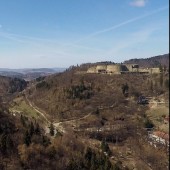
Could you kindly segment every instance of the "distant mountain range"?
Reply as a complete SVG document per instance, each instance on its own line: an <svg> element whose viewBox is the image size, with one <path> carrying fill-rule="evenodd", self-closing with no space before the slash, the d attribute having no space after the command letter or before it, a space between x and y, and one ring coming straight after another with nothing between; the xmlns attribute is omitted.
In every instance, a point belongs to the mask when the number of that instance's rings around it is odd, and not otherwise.
<svg viewBox="0 0 170 170"><path fill-rule="evenodd" d="M64 68L39 68L35 69L35 68L17 69L12 69L4 68L0 68L0 75L10 77L15 77L24 79L29 81L30 80L35 79L41 76L45 76L56 73L62 72L66 69Z"/></svg>
<svg viewBox="0 0 170 170"><path fill-rule="evenodd" d="M137 64L141 67L149 67L147 68L152 67L159 67L160 65L165 66L168 68L169 68L169 54L163 54L165 55L160 55L148 58L135 59L131 59L123 62L126 64Z"/></svg>

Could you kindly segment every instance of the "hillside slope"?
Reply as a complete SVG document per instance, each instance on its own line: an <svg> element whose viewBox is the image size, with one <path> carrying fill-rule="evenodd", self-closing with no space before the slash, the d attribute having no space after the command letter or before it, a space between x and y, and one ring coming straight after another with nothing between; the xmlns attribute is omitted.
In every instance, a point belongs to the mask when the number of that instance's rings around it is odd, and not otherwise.
<svg viewBox="0 0 170 170"><path fill-rule="evenodd" d="M12 93L19 92L26 88L27 84L27 82L25 80L17 78L13 78L2 76L0 76L0 96L2 96L4 94L8 93Z"/></svg>
<svg viewBox="0 0 170 170"><path fill-rule="evenodd" d="M130 97L137 97L141 95L147 96L156 95L156 93L161 93L165 92L168 85L169 78L165 74L163 80L160 80L160 75L156 75L152 77L148 75L117 75L95 74L75 74L75 70L67 71L58 75L52 75L37 83L31 88L27 92L28 98L54 118L62 118L60 119L70 118L76 116L82 116L91 112L101 106L109 106L119 104L119 105L123 104L126 99L123 94L122 90L122 86L126 84L128 85L128 92ZM162 87L160 89L160 83Z"/></svg>
<svg viewBox="0 0 170 170"><path fill-rule="evenodd" d="M137 64L141 67L159 67L160 65L165 66L168 68L169 68L169 54L163 54L165 55L160 55L148 58L135 59L131 59L123 62L126 64Z"/></svg>
<svg viewBox="0 0 170 170"><path fill-rule="evenodd" d="M50 120L55 124L59 122L67 134L73 133L74 134L94 148L100 148L100 143L104 140L109 143L109 147L111 147L113 155L118 159L121 159L125 167L131 167L131 161L136 162L136 169L143 169L147 162L152 165L153 168L157 169L165 169L165 165L167 164L167 159L165 149L160 149L159 152L146 142L147 136L147 131L144 129L149 126L154 126L152 122L145 113L149 109L150 105L141 105L137 104L138 97L142 95L155 100L162 100L168 103L169 101L169 75L165 74L145 75L130 74L118 75L96 74L76 74L76 70L80 68L78 66L57 75L52 75L42 80L38 81L26 90L25 96L36 106L48 114ZM120 158L121 154L128 158L124 150L130 147L133 151L132 157L126 161ZM160 163L160 157L165 157L161 160L162 164L157 164L158 160ZM162 124L162 118L159 116L160 123ZM140 156L139 153L143 153ZM144 169L149 169L148 167Z"/></svg>
<svg viewBox="0 0 170 170"><path fill-rule="evenodd" d="M57 134L54 138L54 136L45 135L43 130L36 120L27 117L23 115L17 115L11 114L7 108L0 102L0 170L21 170L25 169L34 170L44 170L76 170L81 169L88 170L92 168L99 169L114 170L116 165L112 165L109 159L102 153L97 152L84 144L83 144L81 140L70 134L68 135L63 135ZM96 165L95 162L100 162ZM69 143L71 139L72 143Z"/></svg>

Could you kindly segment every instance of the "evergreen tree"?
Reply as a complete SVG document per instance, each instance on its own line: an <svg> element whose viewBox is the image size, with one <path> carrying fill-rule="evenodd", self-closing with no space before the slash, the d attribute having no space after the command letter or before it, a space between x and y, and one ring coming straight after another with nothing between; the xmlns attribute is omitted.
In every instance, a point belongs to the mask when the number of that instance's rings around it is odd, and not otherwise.
<svg viewBox="0 0 170 170"><path fill-rule="evenodd" d="M110 170L112 166L111 165L110 160L109 162L108 157L105 161L104 169L106 170Z"/></svg>
<svg viewBox="0 0 170 170"><path fill-rule="evenodd" d="M47 136L42 136L42 138L43 146L47 147L51 142L50 142L49 138L45 137Z"/></svg>
<svg viewBox="0 0 170 170"><path fill-rule="evenodd" d="M91 148L87 147L85 155L85 159L88 161L90 161L92 157L93 152L92 152Z"/></svg>
<svg viewBox="0 0 170 170"><path fill-rule="evenodd" d="M25 122L24 116L22 115L21 114L20 119L22 124L25 128L26 123Z"/></svg>
<svg viewBox="0 0 170 170"><path fill-rule="evenodd" d="M111 155L111 153L108 143L107 143L103 140L101 144L101 148L103 152L105 152L109 155Z"/></svg>
<svg viewBox="0 0 170 170"><path fill-rule="evenodd" d="M7 135L6 134L2 134L0 137L0 149L1 153L5 154L7 149L6 143Z"/></svg>
<svg viewBox="0 0 170 170"><path fill-rule="evenodd" d="M34 133L35 132L33 123L31 122L29 129L29 133L31 137Z"/></svg>
<svg viewBox="0 0 170 170"><path fill-rule="evenodd" d="M91 166L90 170L94 170L97 169L96 164L96 158L94 153L93 152L91 159Z"/></svg>
<svg viewBox="0 0 170 170"><path fill-rule="evenodd" d="M38 123L36 123L35 130L34 130L37 135L40 135L40 128Z"/></svg>
<svg viewBox="0 0 170 170"><path fill-rule="evenodd" d="M50 125L50 135L53 136L54 136L54 127L52 123Z"/></svg>
<svg viewBox="0 0 170 170"><path fill-rule="evenodd" d="M13 142L10 136L11 135L3 134L2 134L0 138L0 148L1 152L5 154L6 153L9 151L10 152L13 146Z"/></svg>
<svg viewBox="0 0 170 170"><path fill-rule="evenodd" d="M24 136L24 142L28 147L30 145L31 141L31 137L28 131L29 130L26 130Z"/></svg>

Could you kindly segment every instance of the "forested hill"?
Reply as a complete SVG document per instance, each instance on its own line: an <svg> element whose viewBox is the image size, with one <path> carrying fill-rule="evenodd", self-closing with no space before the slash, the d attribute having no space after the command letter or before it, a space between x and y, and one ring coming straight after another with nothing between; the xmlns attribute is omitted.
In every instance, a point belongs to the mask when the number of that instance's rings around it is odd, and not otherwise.
<svg viewBox="0 0 170 170"><path fill-rule="evenodd" d="M165 66L168 68L169 68L169 54L163 54L165 55L160 55L148 58L135 59L131 59L126 61L124 61L124 63L129 64L137 64L141 67L159 67L160 65Z"/></svg>
<svg viewBox="0 0 170 170"><path fill-rule="evenodd" d="M17 78L13 78L2 76L0 76L0 95L2 95L6 93L11 93L18 92L22 91L27 85L27 82L25 80Z"/></svg>

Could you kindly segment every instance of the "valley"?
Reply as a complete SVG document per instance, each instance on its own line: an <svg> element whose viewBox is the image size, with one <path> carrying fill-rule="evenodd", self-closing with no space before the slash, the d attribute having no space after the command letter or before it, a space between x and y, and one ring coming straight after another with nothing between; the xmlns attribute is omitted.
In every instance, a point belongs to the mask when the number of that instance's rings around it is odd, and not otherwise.
<svg viewBox="0 0 170 170"><path fill-rule="evenodd" d="M47 169L76 169L89 169L89 167L100 166L101 169L116 169L142 169L147 170L168 169L169 163L168 159L169 135L169 85L166 84L169 80L169 75L164 72L157 74L96 74L77 74L77 71L82 71L81 65L59 73L27 82L11 78L1 77L0 89L1 99L1 112L4 123L8 124L10 130L6 131L1 121L0 127L1 137L0 135L1 147L6 134L14 144L9 145L12 149L5 148L3 152L1 148L1 158L0 166L5 167L4 160L8 161L6 167L10 170L18 169L18 167L32 169L36 169L37 161L47 161L39 165L40 170L44 167ZM142 103L138 102L142 96L147 99L148 103ZM13 163L9 163L11 150L13 155ZM101 164L95 165L95 162L100 160ZM95 158L87 157L87 155L93 155ZM54 161L60 159L60 163ZM94 169L100 168L96 167Z"/></svg>

